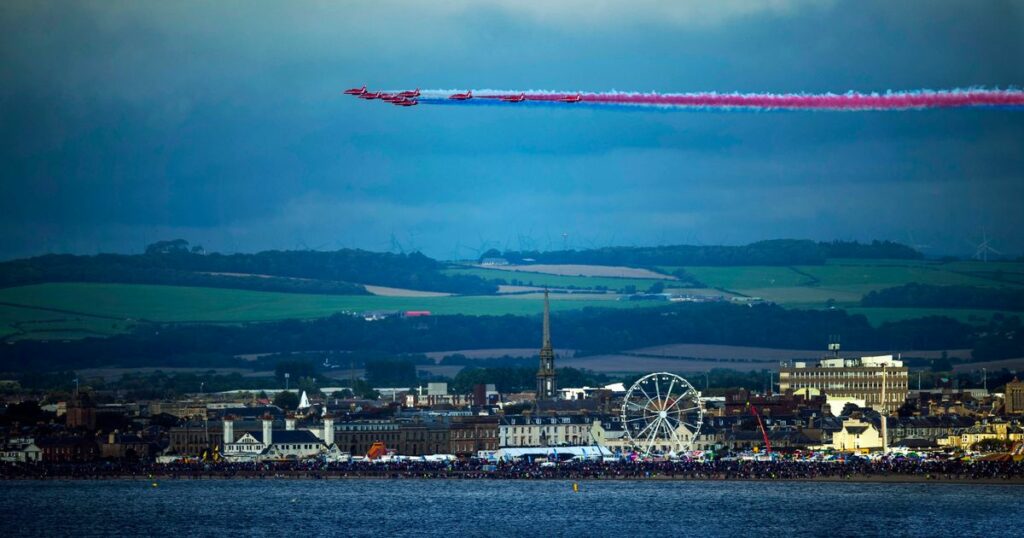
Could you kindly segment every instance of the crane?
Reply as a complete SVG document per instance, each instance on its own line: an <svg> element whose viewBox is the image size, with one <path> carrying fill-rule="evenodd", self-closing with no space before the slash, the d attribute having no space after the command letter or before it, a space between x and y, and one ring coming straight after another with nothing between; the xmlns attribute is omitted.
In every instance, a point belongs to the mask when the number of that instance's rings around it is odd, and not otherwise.
<svg viewBox="0 0 1024 538"><path fill-rule="evenodd" d="M748 406L752 415L756 418L759 428L762 434L767 454L771 454L772 450L771 443L763 424L761 417L757 410L756 406L752 405L748 402Z"/></svg>

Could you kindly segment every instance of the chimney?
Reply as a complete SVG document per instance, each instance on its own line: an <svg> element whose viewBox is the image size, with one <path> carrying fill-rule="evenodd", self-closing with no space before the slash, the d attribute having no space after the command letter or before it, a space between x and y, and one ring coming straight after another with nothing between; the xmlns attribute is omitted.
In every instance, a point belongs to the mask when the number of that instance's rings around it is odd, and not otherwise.
<svg viewBox="0 0 1024 538"><path fill-rule="evenodd" d="M235 442L234 436L233 425L234 417L230 415L226 415L223 420L223 445L226 446Z"/></svg>
<svg viewBox="0 0 1024 538"><path fill-rule="evenodd" d="M333 446L335 433L334 426L334 420L332 415L325 415L323 419L323 440L327 447Z"/></svg>
<svg viewBox="0 0 1024 538"><path fill-rule="evenodd" d="M295 430L296 422L296 417L292 414L287 414L285 421L285 428L287 431L291 431Z"/></svg>
<svg viewBox="0 0 1024 538"><path fill-rule="evenodd" d="M269 413L268 413L263 416L262 422L263 438L263 442L264 446L269 447L272 443L272 435L273 419Z"/></svg>

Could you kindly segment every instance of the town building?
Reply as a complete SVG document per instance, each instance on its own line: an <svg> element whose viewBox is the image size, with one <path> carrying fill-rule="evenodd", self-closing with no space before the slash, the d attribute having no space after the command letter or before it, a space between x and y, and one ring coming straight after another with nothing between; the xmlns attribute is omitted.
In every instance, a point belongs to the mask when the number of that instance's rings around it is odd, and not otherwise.
<svg viewBox="0 0 1024 538"><path fill-rule="evenodd" d="M32 438L16 438L7 440L0 449L0 462L14 462L23 463L40 461L42 456L42 451L35 443Z"/></svg>
<svg viewBox="0 0 1024 538"><path fill-rule="evenodd" d="M95 460L98 456L98 449L96 444L90 437L61 437L37 439L36 443L41 452L41 462L59 462L63 463L74 462L86 462Z"/></svg>
<svg viewBox="0 0 1024 538"><path fill-rule="evenodd" d="M1016 376L1014 379L1006 384L1004 395L1004 407L1006 415L1024 415L1024 382L1020 381Z"/></svg>
<svg viewBox="0 0 1024 538"><path fill-rule="evenodd" d="M786 363L780 368L779 387L781 392L806 390L810 394L819 392L830 398L850 398L863 400L868 407L880 411L893 411L902 405L908 394L908 370L900 360L894 359L892 355L851 358L830 357L822 359L815 364L804 361L794 361L791 365ZM883 403L883 392L886 399Z"/></svg>
<svg viewBox="0 0 1024 538"><path fill-rule="evenodd" d="M585 415L543 416L523 415L502 416L499 426L499 443L501 447L526 447L595 444L590 434L594 417Z"/></svg>
<svg viewBox="0 0 1024 538"><path fill-rule="evenodd" d="M91 398L87 392L76 392L67 404L66 411L66 423L69 428L81 428L92 431L96 429L96 408Z"/></svg>
<svg viewBox="0 0 1024 538"><path fill-rule="evenodd" d="M244 433L236 438L234 434L232 417L226 417L223 423L223 447L220 453L225 457L231 459L278 460L304 459L326 453L329 448L322 439L309 430L296 430L292 424L292 429L274 430L272 417L267 414L262 421L262 427L260 431Z"/></svg>
<svg viewBox="0 0 1024 538"><path fill-rule="evenodd" d="M150 458L155 452L155 447L148 441L137 435L129 433L111 432L103 442L99 444L99 449L100 457L106 459L130 459L134 460Z"/></svg>
<svg viewBox="0 0 1024 538"><path fill-rule="evenodd" d="M376 442L382 442L388 447L397 447L401 442L402 435L399 429L399 424L392 421L376 420L378 421L365 421L343 422L334 425L334 440L339 449L352 455L365 455Z"/></svg>
<svg viewBox="0 0 1024 538"><path fill-rule="evenodd" d="M970 450L975 449L978 443L988 440L999 441L1009 444L1024 441L1024 429L1018 424L1003 422L986 422L975 424L975 425L965 430L950 435L945 439L939 441L940 445L946 446L962 450Z"/></svg>
<svg viewBox="0 0 1024 538"><path fill-rule="evenodd" d="M852 417L844 420L842 429L832 435L832 449L841 452L865 453L883 448L883 442L881 433L877 427L871 422L859 417Z"/></svg>
<svg viewBox="0 0 1024 538"><path fill-rule="evenodd" d="M458 417L454 418L449 425L450 433L450 447L448 452L459 456L474 456L481 451L491 451L499 449L499 420L497 416L480 416Z"/></svg>
<svg viewBox="0 0 1024 538"><path fill-rule="evenodd" d="M183 419L197 419L201 420L207 418L207 409L206 405L200 402L178 401L153 401L148 403L149 415L167 414Z"/></svg>

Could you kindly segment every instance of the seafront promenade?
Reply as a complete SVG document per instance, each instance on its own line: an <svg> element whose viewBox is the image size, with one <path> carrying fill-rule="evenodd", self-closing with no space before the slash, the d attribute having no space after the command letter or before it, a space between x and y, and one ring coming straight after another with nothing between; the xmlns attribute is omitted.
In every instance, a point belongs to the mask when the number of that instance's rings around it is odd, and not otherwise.
<svg viewBox="0 0 1024 538"><path fill-rule="evenodd" d="M304 478L309 479L351 478L402 479L561 480L808 480L892 482L944 481L949 482L990 482L1024 484L1024 462L981 462L900 460L884 461L810 462L781 461L777 462L741 461L719 462L569 462L552 466L529 463L507 463L491 464L481 460L452 462L326 463L311 462L251 463L139 464L115 463L65 464L9 464L0 466L0 479L224 479Z"/></svg>

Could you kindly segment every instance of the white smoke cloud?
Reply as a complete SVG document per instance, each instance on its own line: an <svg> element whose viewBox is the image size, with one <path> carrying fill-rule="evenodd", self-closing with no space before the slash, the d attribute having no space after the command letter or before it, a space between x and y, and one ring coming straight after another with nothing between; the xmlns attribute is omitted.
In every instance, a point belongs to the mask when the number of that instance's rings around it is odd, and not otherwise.
<svg viewBox="0 0 1024 538"><path fill-rule="evenodd" d="M537 0L448 0L430 4L451 11L468 11L491 7L499 9L510 14L527 17L537 22L562 25L605 24L621 24L625 22L653 22L683 26L712 26L743 18L761 16L788 16L804 10L828 8L835 0L637 0L627 1L615 0L560 0L556 2Z"/></svg>

